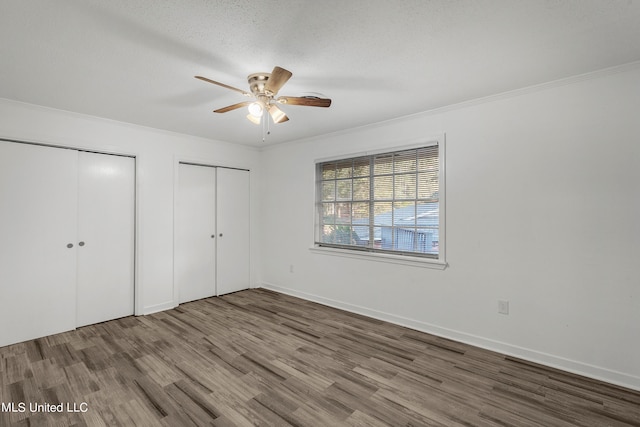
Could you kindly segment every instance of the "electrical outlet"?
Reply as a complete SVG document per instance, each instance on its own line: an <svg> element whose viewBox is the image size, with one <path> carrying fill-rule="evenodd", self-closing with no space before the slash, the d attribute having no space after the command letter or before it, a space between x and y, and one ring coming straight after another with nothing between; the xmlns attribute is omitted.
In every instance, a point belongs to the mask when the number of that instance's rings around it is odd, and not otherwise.
<svg viewBox="0 0 640 427"><path fill-rule="evenodd" d="M498 313L506 315L510 314L509 313L509 301L501 300L499 300L498 303Z"/></svg>

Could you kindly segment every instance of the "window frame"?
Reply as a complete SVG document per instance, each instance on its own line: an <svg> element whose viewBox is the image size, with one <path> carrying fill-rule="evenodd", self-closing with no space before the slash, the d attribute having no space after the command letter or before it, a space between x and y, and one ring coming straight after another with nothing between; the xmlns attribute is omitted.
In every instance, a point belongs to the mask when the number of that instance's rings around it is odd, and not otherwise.
<svg viewBox="0 0 640 427"><path fill-rule="evenodd" d="M445 135L441 134L433 137L418 139L408 143L365 152L346 153L336 156L314 160L314 172L313 176L315 184L314 205L315 218L314 225L313 245L310 249L315 253L345 257L372 260L432 268L443 269L447 267L446 256L446 187L445 178L446 158ZM408 150L430 147L434 145L438 146L438 160L439 164L438 173L438 235L439 245L437 257L419 252L404 252L356 246L323 244L319 241L321 236L320 226L322 215L322 181L318 177L318 170L319 164L332 161L349 160L360 157L368 157L383 154L391 154Z"/></svg>

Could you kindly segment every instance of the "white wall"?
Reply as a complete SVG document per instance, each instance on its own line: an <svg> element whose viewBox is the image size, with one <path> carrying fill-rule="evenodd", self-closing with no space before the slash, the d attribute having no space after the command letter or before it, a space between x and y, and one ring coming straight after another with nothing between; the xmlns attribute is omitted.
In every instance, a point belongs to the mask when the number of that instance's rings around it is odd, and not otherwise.
<svg viewBox="0 0 640 427"><path fill-rule="evenodd" d="M136 285L137 291L136 314L145 314L173 307L178 304L173 287L173 208L175 169L179 160L197 161L207 164L251 169L251 193L252 218L258 218L259 202L256 189L260 180L259 151L255 149L163 131L0 99L0 138L9 139L136 156L137 194L137 270ZM251 283L255 284L258 280L259 257L257 240L258 232L252 234L251 248ZM256 224L252 222L252 229L256 230Z"/></svg>
<svg viewBox="0 0 640 427"><path fill-rule="evenodd" d="M262 211L262 272L263 286L576 372L640 390L640 119L640 65L634 65L526 90L311 140L271 147L263 152ZM441 133L446 133L447 259L449 266L445 271L312 253L314 209L314 159L384 148ZM509 316L497 312L498 300L510 300Z"/></svg>
<svg viewBox="0 0 640 427"><path fill-rule="evenodd" d="M174 169L178 160L200 160L205 163L251 169L252 265L250 282L452 338L640 389L640 122L640 69L637 65L564 84L551 85L444 110L422 114L312 140L271 147L263 151L0 99L0 137L137 156L138 213L137 260L138 313L147 313L175 306L172 278ZM318 254L309 250L313 240L314 159L384 148L443 133L447 139L447 248L449 267L445 271ZM511 315L497 314L497 300L510 300Z"/></svg>

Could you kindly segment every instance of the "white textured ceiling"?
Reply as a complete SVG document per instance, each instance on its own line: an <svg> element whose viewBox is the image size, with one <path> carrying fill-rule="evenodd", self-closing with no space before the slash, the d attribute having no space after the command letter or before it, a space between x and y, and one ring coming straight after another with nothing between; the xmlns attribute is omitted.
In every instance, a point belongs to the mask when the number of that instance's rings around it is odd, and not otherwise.
<svg viewBox="0 0 640 427"><path fill-rule="evenodd" d="M259 1L237 0L1 0L0 5L0 97L218 140L262 146L262 129L246 120L244 109L214 115L214 109L246 100L238 93L194 79L198 74L245 90L247 74L271 70L276 64L294 73L279 95L297 96L314 91L334 99L330 109L283 105L291 121L272 126L266 144L289 141L364 125L527 86L640 60L640 0L325 0L321 1L283 0Z"/></svg>

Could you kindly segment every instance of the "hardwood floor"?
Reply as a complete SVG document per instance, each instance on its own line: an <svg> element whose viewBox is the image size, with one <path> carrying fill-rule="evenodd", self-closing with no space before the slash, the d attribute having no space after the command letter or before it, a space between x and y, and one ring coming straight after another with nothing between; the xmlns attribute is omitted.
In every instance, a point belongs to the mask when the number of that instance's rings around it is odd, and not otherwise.
<svg viewBox="0 0 640 427"><path fill-rule="evenodd" d="M176 309L141 317L129 317L6 347L0 348L0 426L233 426L252 425L275 426L526 426L640 426L640 393L562 372L390 324L262 289L256 289L185 304ZM63 412L31 411L30 405L61 404Z"/></svg>

